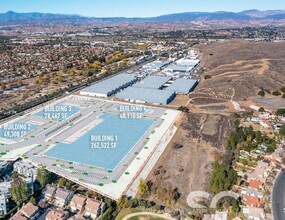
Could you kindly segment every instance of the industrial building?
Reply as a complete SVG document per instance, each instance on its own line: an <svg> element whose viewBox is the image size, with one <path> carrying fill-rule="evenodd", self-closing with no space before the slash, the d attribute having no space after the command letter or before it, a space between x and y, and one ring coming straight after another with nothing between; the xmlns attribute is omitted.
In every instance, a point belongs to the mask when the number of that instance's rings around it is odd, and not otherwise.
<svg viewBox="0 0 285 220"><path fill-rule="evenodd" d="M96 84L86 88L80 91L80 94L83 95L93 96L102 97L107 97L111 96L115 94L122 89L126 88L131 85L137 81L135 74L120 74L118 75L110 78L100 82Z"/></svg>
<svg viewBox="0 0 285 220"><path fill-rule="evenodd" d="M198 81L196 80L185 79L181 78L176 80L165 89L168 91L172 91L177 93L178 94L187 94L195 89L195 88L198 84Z"/></svg>
<svg viewBox="0 0 285 220"><path fill-rule="evenodd" d="M160 89L163 88L164 84L171 80L171 77L153 76L147 76L146 78L139 82L138 82L132 86L138 88L140 88Z"/></svg>
<svg viewBox="0 0 285 220"><path fill-rule="evenodd" d="M141 68L145 69L149 69L154 71L158 71L163 69L166 66L173 62L172 60L168 60L164 61L155 61L145 65Z"/></svg>
<svg viewBox="0 0 285 220"><path fill-rule="evenodd" d="M199 64L200 60L186 59L181 59L176 62L176 63L169 66L165 69L165 70L173 72L181 72L183 73L190 72Z"/></svg>
<svg viewBox="0 0 285 220"><path fill-rule="evenodd" d="M162 105L168 104L174 99L176 95L174 91L170 91L155 89L148 88L128 87L128 88L117 94L116 97L117 98L121 100L124 100L132 102L143 103L160 104L164 104Z"/></svg>

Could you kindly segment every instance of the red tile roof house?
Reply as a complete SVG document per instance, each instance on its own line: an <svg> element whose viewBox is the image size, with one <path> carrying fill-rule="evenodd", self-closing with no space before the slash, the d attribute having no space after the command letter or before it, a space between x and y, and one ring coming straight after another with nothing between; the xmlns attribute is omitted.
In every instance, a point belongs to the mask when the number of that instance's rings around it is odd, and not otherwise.
<svg viewBox="0 0 285 220"><path fill-rule="evenodd" d="M74 193L71 191L60 188L57 188L57 189L54 196L54 200L53 202L56 206L63 207L68 204L72 197L73 197Z"/></svg>
<svg viewBox="0 0 285 220"><path fill-rule="evenodd" d="M262 203L261 203L260 199L252 196L246 195L244 198L245 201L247 206L252 207L261 207Z"/></svg>
<svg viewBox="0 0 285 220"><path fill-rule="evenodd" d="M34 220L38 218L40 214L39 209L38 207L29 202L20 209L11 219L12 220L19 220L23 219L30 220Z"/></svg>
<svg viewBox="0 0 285 220"><path fill-rule="evenodd" d="M101 213L105 211L106 207L106 204L98 200L94 200L94 199L87 198L86 203L84 215L86 217L96 218L101 215Z"/></svg>
<svg viewBox="0 0 285 220"><path fill-rule="evenodd" d="M86 201L87 198L84 196L79 194L75 194L72 198L69 205L70 205L71 210L74 211L81 213L83 211Z"/></svg>
<svg viewBox="0 0 285 220"><path fill-rule="evenodd" d="M48 184L43 191L44 198L50 202L53 201L56 189L57 189L57 187L53 185Z"/></svg>
<svg viewBox="0 0 285 220"><path fill-rule="evenodd" d="M252 188L253 188L257 190L263 190L264 188L264 184L262 182L254 180L251 180L249 183L249 187Z"/></svg>

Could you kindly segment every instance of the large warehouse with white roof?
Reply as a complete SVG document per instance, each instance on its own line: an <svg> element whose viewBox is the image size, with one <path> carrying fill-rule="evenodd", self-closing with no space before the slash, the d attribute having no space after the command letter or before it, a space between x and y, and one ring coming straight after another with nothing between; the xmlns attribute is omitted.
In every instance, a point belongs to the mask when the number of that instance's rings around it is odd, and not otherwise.
<svg viewBox="0 0 285 220"><path fill-rule="evenodd" d="M165 89L168 91L173 91L179 94L187 94L195 89L195 88L198 84L198 81L196 80L192 80L180 78L181 79L176 79L170 86Z"/></svg>
<svg viewBox="0 0 285 220"><path fill-rule="evenodd" d="M86 88L80 91L80 94L83 95L93 96L102 97L107 97L111 96L115 94L122 89L126 88L131 85L137 81L136 75L134 74L120 74L118 75L110 78L100 82L96 84Z"/></svg>
<svg viewBox="0 0 285 220"><path fill-rule="evenodd" d="M171 80L171 77L154 76L148 76L140 82L137 82L137 83L133 85L133 87L140 88L146 88L157 89L161 89L164 85L166 83L170 80Z"/></svg>
<svg viewBox="0 0 285 220"><path fill-rule="evenodd" d="M144 103L159 104L164 104L162 105L168 104L174 99L176 95L175 92L171 91L161 90L157 89L145 88L129 87L124 90L116 95L116 99L117 98L121 100L124 100L132 102Z"/></svg>

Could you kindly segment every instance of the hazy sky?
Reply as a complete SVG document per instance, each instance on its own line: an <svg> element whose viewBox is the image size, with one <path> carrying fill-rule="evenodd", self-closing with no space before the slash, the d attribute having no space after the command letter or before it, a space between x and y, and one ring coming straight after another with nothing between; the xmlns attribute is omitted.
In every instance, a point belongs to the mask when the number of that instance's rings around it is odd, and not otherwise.
<svg viewBox="0 0 285 220"><path fill-rule="evenodd" d="M232 11L234 12L251 9L267 10L272 9L285 9L285 0L0 0L0 13L12 10L16 12L48 12L52 13L75 14L98 17L115 17L119 16L130 17L147 17L173 13L185 12L202 11L212 12L213 11Z"/></svg>

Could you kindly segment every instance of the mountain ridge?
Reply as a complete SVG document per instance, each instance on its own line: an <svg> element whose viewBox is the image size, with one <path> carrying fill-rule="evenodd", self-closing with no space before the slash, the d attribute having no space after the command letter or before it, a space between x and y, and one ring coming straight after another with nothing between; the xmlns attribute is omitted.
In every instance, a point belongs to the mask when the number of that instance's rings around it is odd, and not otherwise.
<svg viewBox="0 0 285 220"><path fill-rule="evenodd" d="M220 21L224 20L239 21L262 20L262 19L277 20L281 20L285 19L285 10L274 10L260 11L255 9L247 10L246 11L238 12L219 11L215 12L191 12L177 13L162 15L154 17L88 17L79 15L71 14L62 14L44 13L36 12L22 13L18 13L13 11L9 11L5 13L0 13L0 21L4 22L13 21L30 21L53 20L68 20L72 21L81 20L95 20L101 22L119 23L126 22L134 23L138 22L142 23L153 22L175 22L198 21L212 21L216 20Z"/></svg>

